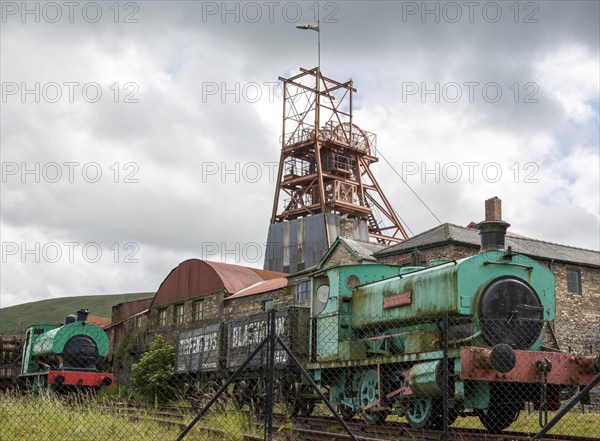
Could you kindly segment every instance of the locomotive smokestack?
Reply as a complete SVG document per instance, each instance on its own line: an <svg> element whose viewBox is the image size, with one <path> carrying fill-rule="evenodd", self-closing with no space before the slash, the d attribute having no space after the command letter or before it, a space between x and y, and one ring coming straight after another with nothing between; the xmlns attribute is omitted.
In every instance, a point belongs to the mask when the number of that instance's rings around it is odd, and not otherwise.
<svg viewBox="0 0 600 441"><path fill-rule="evenodd" d="M501 200L496 196L485 201L485 220L476 225L477 229L479 230L481 245L480 253L489 251L500 250L504 250L505 244L505 239L506 231L510 224L501 220L502 215L501 211Z"/></svg>
<svg viewBox="0 0 600 441"><path fill-rule="evenodd" d="M86 322L88 317L89 311L86 309L82 309L77 311L76 310L77 317L77 321L80 322Z"/></svg>

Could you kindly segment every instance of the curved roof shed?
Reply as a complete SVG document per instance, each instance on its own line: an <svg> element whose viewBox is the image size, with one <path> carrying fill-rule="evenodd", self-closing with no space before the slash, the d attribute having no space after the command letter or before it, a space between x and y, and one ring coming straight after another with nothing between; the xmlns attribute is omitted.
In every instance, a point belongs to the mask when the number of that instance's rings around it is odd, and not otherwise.
<svg viewBox="0 0 600 441"><path fill-rule="evenodd" d="M181 263L171 271L161 284L152 302L151 307L170 304L174 302L183 301L209 294L222 291L226 297L257 283L268 280L284 277L287 274L276 272L268 271L220 262L214 262L197 259L190 259Z"/></svg>

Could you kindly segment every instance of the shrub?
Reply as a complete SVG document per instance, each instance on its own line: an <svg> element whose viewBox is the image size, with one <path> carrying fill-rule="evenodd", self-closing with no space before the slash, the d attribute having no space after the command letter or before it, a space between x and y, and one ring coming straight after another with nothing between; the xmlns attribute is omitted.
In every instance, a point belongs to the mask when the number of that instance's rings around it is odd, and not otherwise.
<svg viewBox="0 0 600 441"><path fill-rule="evenodd" d="M175 359L175 348L166 342L162 336L158 336L155 340L150 343L149 350L143 354L139 362L132 365L131 372L131 385L137 399L149 403L164 403L170 400L176 399L179 395L178 389L175 385L174 367Z"/></svg>

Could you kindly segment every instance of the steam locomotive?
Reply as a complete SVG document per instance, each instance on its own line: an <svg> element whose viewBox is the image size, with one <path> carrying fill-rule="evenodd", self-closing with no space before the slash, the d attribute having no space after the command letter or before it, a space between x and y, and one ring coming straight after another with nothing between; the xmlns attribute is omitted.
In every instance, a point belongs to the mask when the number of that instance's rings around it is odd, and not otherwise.
<svg viewBox="0 0 600 441"><path fill-rule="evenodd" d="M442 427L443 368L442 319L447 314L450 425L459 416L476 415L490 432L502 431L515 421L525 402L533 402L537 409L557 410L560 406L560 391L566 385L586 385L600 370L600 357L575 355L550 350L542 345L543 325L555 317L555 280L550 270L529 258L503 249L507 224L501 220L478 223L483 247L478 255L428 268L410 267L400 269L400 274L394 275L395 268L378 265L334 267L313 278L314 297L311 307L314 338L311 355L315 358L307 365L317 383L329 390L329 398L347 418L359 413L369 424L381 422L390 414L404 416L415 429Z"/></svg>
<svg viewBox="0 0 600 441"><path fill-rule="evenodd" d="M564 353L543 345L544 326L555 317L555 281L550 269L527 257L504 249L507 222L485 221L478 224L482 247L479 255L445 262L429 267L403 267L379 264L337 266L313 273L310 319L288 323L285 341L294 341L294 349L315 382L346 419L359 415L368 423L379 424L389 415L403 416L416 429L442 427L444 384L448 385L449 425L459 416L477 415L489 432L502 431L515 421L525 402L532 402L539 410L557 410L560 406L561 389L588 384L600 370L600 357ZM209 345L202 329L180 334L177 351L177 371L202 381L213 372L231 372L230 354L238 352L249 354L258 346L266 317L242 317L246 327L241 332L239 323L224 323L218 335ZM310 414L317 398L287 359L276 360L284 374L277 377L280 398L292 405L293 413ZM264 364L247 371L245 379L234 390L248 390L240 396L260 397Z"/></svg>
<svg viewBox="0 0 600 441"><path fill-rule="evenodd" d="M83 389L95 390L114 384L114 374L105 372L99 372L98 365L101 358L107 355L109 348L108 338L104 330L93 324L87 322L88 310L77 310L76 315L71 314L67 316L62 326L56 325L35 325L27 328L23 352L21 370L18 380L19 387L37 394L43 389L48 388L61 392Z"/></svg>

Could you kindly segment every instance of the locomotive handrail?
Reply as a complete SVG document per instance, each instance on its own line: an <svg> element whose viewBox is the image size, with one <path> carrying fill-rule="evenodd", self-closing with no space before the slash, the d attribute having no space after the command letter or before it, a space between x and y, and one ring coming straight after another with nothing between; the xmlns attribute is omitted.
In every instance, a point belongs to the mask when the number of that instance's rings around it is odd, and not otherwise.
<svg viewBox="0 0 600 441"><path fill-rule="evenodd" d="M532 271L533 270L533 266L509 262L504 262L488 261L484 261L483 264L486 265L504 265L521 267L527 269L528 271Z"/></svg>
<svg viewBox="0 0 600 441"><path fill-rule="evenodd" d="M357 289L371 284L393 279L396 278L402 279L404 275L405 276L411 275L422 271L443 266L445 265L452 264L456 265L458 262L454 259L447 261L436 265L424 267L416 270L409 273L403 274L399 274L377 280L372 282L368 282L360 285L357 285L355 289Z"/></svg>

